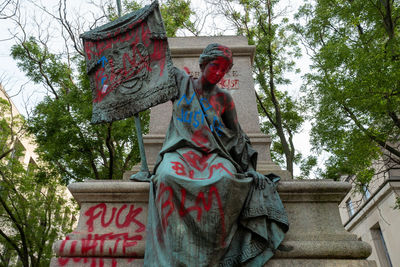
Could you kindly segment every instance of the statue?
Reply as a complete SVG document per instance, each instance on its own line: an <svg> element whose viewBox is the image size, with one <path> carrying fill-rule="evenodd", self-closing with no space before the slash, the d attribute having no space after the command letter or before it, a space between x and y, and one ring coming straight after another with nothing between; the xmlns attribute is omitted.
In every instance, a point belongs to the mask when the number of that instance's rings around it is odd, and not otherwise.
<svg viewBox="0 0 400 267"><path fill-rule="evenodd" d="M178 88L178 95L173 100L173 113L164 144L157 161L151 181L145 259L145 266L262 266L273 254L283 239L285 233L288 229L288 220L281 201L275 189L275 185L279 178L272 174L265 176L256 171L257 152L252 148L248 138L239 125L233 100L228 92L219 88L217 84L233 65L230 48L217 44L209 44L199 58L201 76L197 79L191 77L181 70L174 68L176 84Z"/></svg>
<svg viewBox="0 0 400 267"><path fill-rule="evenodd" d="M199 58L201 75L197 80L172 65L164 27L156 0L151 5L83 34L87 69L91 82L93 101L93 123L111 122L132 116L152 106L173 99L173 113L167 134L152 176L148 179L149 173L142 154L142 170L130 179L151 181L150 191L145 259L145 266L261 266L269 259L282 241L288 228L288 219L274 186L280 178L272 174L265 176L256 171L257 153L252 147L248 138L239 125L233 100L228 92L219 88L217 84L231 68L233 64L231 49L218 44L209 44ZM138 137L142 135L138 126ZM140 127L140 120L135 123Z"/></svg>

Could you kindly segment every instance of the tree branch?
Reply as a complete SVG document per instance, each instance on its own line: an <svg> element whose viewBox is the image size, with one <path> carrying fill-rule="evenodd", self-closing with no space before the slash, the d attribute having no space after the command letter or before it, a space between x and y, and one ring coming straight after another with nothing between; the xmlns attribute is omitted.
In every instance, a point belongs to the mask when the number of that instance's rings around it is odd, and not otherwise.
<svg viewBox="0 0 400 267"><path fill-rule="evenodd" d="M265 108L260 97L255 90L255 94L260 106L262 109L264 113L268 118L268 119L272 125L276 128L277 126L271 115L269 113Z"/></svg>
<svg viewBox="0 0 400 267"><path fill-rule="evenodd" d="M399 117L395 112L391 111L389 112L388 113L388 114L393 121L395 123L396 127L400 129L400 121Z"/></svg>
<svg viewBox="0 0 400 267"><path fill-rule="evenodd" d="M1 229L0 227L0 235L12 246L20 257L21 258L23 259L24 258L22 252L21 253L20 249L15 242L8 237Z"/></svg>
<svg viewBox="0 0 400 267"><path fill-rule="evenodd" d="M27 243L25 233L21 226L10 209L7 204L1 196L0 198L0 202L4 209L5 210L20 234L21 238L22 246L22 251L18 249L17 252L21 258L24 263L25 266L27 266L28 262L27 258L28 256ZM3 232L0 229L1 233Z"/></svg>
<svg viewBox="0 0 400 267"><path fill-rule="evenodd" d="M353 120L357 127L373 141L383 148L397 156L400 157L400 151L398 150L397 150L389 145L384 141L381 140L376 136L363 127L361 123L357 118L353 112L347 107L345 105L341 104L342 108L346 111L350 118Z"/></svg>

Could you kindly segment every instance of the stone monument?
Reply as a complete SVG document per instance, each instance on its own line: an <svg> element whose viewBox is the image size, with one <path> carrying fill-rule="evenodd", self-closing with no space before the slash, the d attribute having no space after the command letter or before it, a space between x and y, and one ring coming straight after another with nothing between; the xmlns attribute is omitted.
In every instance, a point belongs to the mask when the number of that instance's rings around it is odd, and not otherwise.
<svg viewBox="0 0 400 267"><path fill-rule="evenodd" d="M371 252L370 246L345 230L339 216L338 204L351 188L348 183L323 180L292 180L287 173L271 161L269 148L270 140L260 132L251 69L251 62L255 47L248 46L245 37L205 37L169 38L172 57L175 65L196 76L198 55L207 44L217 42L232 48L235 66L220 84L230 90L236 104L239 120L244 130L249 136L254 146L259 152L258 170L263 173L270 172L276 173L284 178L277 188L289 217L290 227L281 247L265 266L310 266L315 267L352 266L356 267L367 266L376 266L375 262L366 260ZM147 207L147 200L149 187L148 183L125 181L93 181L73 184L68 187L81 206L78 228L63 240L55 243L53 248L57 258L53 258L51 266L143 266L143 260ZM171 106L167 103L151 109L150 133L145 137L146 152L151 168L163 143L165 131L170 119ZM125 175L127 179L132 172Z"/></svg>

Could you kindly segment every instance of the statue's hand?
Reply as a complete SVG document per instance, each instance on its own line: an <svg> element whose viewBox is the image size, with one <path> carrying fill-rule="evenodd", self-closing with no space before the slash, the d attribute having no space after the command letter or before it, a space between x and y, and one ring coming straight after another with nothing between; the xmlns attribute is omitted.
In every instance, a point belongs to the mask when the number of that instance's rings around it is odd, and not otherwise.
<svg viewBox="0 0 400 267"><path fill-rule="evenodd" d="M255 184L256 189L257 189L261 190L264 189L267 182L265 176L260 173L253 170L245 172L246 177L247 176L249 176L253 177L253 181Z"/></svg>
<svg viewBox="0 0 400 267"><path fill-rule="evenodd" d="M143 171L141 171L135 174L131 175L130 180L138 181L143 182L149 182L149 179L151 175L149 172Z"/></svg>

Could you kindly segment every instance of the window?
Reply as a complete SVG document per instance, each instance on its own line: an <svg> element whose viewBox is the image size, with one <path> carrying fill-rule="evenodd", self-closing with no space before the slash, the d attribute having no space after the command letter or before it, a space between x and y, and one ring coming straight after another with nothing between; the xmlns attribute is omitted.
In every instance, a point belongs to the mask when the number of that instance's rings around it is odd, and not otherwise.
<svg viewBox="0 0 400 267"><path fill-rule="evenodd" d="M367 185L363 185L362 190L363 188L363 197L365 201L369 199L371 196L370 191L369 193L368 187Z"/></svg>
<svg viewBox="0 0 400 267"><path fill-rule="evenodd" d="M347 212L348 210L349 217L352 217L354 214L354 209L353 204L350 197L346 202Z"/></svg>
<svg viewBox="0 0 400 267"><path fill-rule="evenodd" d="M375 225L370 229L372 238L374 245L378 258L381 267L393 267L387 247L384 238L383 234L380 227L379 223Z"/></svg>

